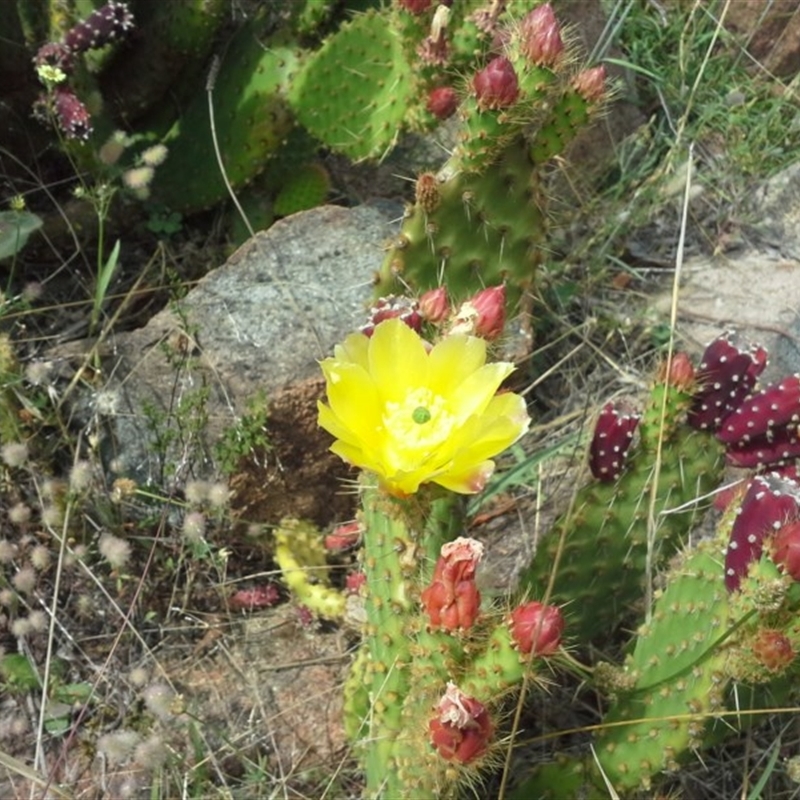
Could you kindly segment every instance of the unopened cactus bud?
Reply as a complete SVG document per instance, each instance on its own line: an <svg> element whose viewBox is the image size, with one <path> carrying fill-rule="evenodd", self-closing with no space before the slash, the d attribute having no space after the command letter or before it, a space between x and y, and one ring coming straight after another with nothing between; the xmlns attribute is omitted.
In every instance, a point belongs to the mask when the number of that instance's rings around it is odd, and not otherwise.
<svg viewBox="0 0 800 800"><path fill-rule="evenodd" d="M486 707L477 700L462 693L454 683L449 682L445 693L438 704L434 717L429 724L430 741L441 757L446 760L462 764L471 763L484 754L488 748L493 732L493 725Z"/></svg>
<svg viewBox="0 0 800 800"><path fill-rule="evenodd" d="M670 361L662 363L657 376L657 382L661 383L665 383L682 391L688 391L693 389L696 380L695 371L690 358L685 352L675 352Z"/></svg>
<svg viewBox="0 0 800 800"><path fill-rule="evenodd" d="M504 285L481 290L470 299L461 304L452 321L449 333L474 335L491 341L497 338L502 334L505 324L505 308L506 294Z"/></svg>
<svg viewBox="0 0 800 800"><path fill-rule="evenodd" d="M537 601L532 601L521 605L512 611L508 621L512 637L521 653L537 656L551 656L559 649L564 626L564 619L559 608L555 606L547 606Z"/></svg>
<svg viewBox="0 0 800 800"><path fill-rule="evenodd" d="M85 106L70 88L63 86L57 86L53 92L53 108L58 125L68 138L87 140L92 132L91 116Z"/></svg>
<svg viewBox="0 0 800 800"><path fill-rule="evenodd" d="M531 63L537 66L552 67L556 64L563 54L564 46L559 26L552 8L548 2L530 11L523 19L520 25L520 49L525 58Z"/></svg>
<svg viewBox="0 0 800 800"><path fill-rule="evenodd" d="M486 67L475 74L472 84L474 94L477 100L478 108L482 111L488 109L496 110L506 108L514 104L519 96L519 85L517 75L511 62L505 56L498 56L488 63Z"/></svg>
<svg viewBox="0 0 800 800"><path fill-rule="evenodd" d="M771 672L780 672L787 668L795 658L795 652L790 641L781 631L773 629L761 629L757 634L751 646L753 654L758 662L767 670Z"/></svg>
<svg viewBox="0 0 800 800"><path fill-rule="evenodd" d="M389 295L389 296L377 299L370 308L368 323L361 327L361 331L369 337L373 334L375 328L379 323L392 318L399 318L410 328L418 333L421 331L422 319L418 311L416 302L408 298Z"/></svg>
<svg viewBox="0 0 800 800"><path fill-rule="evenodd" d="M426 104L427 110L436 117L441 120L445 120L454 114L459 104L459 99L455 90L449 86L443 86L430 90Z"/></svg>
<svg viewBox="0 0 800 800"><path fill-rule="evenodd" d="M483 544L473 539L461 537L442 546L440 556L435 566L431 583L421 594L421 601L429 617L431 625L450 631L467 630L472 627L479 613L480 607L480 595L475 580L475 572L483 554Z"/></svg>
<svg viewBox="0 0 800 800"><path fill-rule="evenodd" d="M125 2L109 2L93 12L84 20L78 23L68 31L64 38L64 44L76 54L91 49L102 47L122 37L134 27L134 18Z"/></svg>
<svg viewBox="0 0 800 800"><path fill-rule="evenodd" d="M446 289L443 286L438 288L426 291L420 298L419 303L419 312L424 320L434 325L442 323L448 316L450 312L450 307Z"/></svg>
<svg viewBox="0 0 800 800"><path fill-rule="evenodd" d="M800 581L800 520L794 520L782 525L776 533L772 543L772 560L795 580Z"/></svg>
<svg viewBox="0 0 800 800"><path fill-rule="evenodd" d="M580 72L573 80L573 86L580 96L589 103L596 103L602 100L606 93L606 71L604 66L600 65Z"/></svg>
<svg viewBox="0 0 800 800"><path fill-rule="evenodd" d="M730 591L737 590L751 563L760 559L766 537L776 533L788 520L800 518L800 487L793 481L772 474L753 478L744 496L740 508L732 526L725 559L725 586Z"/></svg>
<svg viewBox="0 0 800 800"><path fill-rule="evenodd" d="M753 389L757 379L767 365L767 353L762 347L748 345L732 332L727 332L711 342L704 352L697 373L697 386L688 416L688 424L699 430L718 430L726 418L735 411Z"/></svg>
<svg viewBox="0 0 800 800"><path fill-rule="evenodd" d="M345 590L347 594L359 594L362 587L365 586L367 580L366 575L363 571L349 572L345 579Z"/></svg>
<svg viewBox="0 0 800 800"><path fill-rule="evenodd" d="M589 450L589 465L593 476L600 481L611 482L617 479L622 472L626 455L633 440L633 436L641 418L639 414L624 413L615 407L613 403L608 403L603 407L598 418Z"/></svg>

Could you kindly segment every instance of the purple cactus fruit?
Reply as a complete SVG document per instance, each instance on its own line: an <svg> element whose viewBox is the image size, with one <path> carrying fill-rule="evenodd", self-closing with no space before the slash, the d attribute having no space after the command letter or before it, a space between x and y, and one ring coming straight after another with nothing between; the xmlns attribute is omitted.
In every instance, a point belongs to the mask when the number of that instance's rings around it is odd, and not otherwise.
<svg viewBox="0 0 800 800"><path fill-rule="evenodd" d="M53 110L59 126L68 138L86 140L92 133L91 117L85 106L69 87L59 86L54 89L53 96Z"/></svg>
<svg viewBox="0 0 800 800"><path fill-rule="evenodd" d="M800 517L800 486L795 482L774 474L753 477L743 498L732 528L725 559L725 585L729 591L737 590L751 563L760 559L765 539L777 531L790 520Z"/></svg>
<svg viewBox="0 0 800 800"><path fill-rule="evenodd" d="M64 44L76 54L91 49L102 47L122 37L134 27L134 19L126 3L112 0L96 10L85 19L71 28L64 37Z"/></svg>
<svg viewBox="0 0 800 800"><path fill-rule="evenodd" d="M499 56L490 61L485 68L477 72L473 79L473 90L480 110L491 109L496 110L508 107L515 103L519 95L519 84L514 68L510 61L505 56Z"/></svg>
<svg viewBox="0 0 800 800"><path fill-rule="evenodd" d="M732 466L736 467L755 468L759 470L769 467L778 467L792 464L793 460L800 457L800 441L797 428L794 426L780 429L763 437L758 437L750 441L728 445L726 453L727 462Z"/></svg>
<svg viewBox="0 0 800 800"><path fill-rule="evenodd" d="M622 471L626 454L632 442L635 430L641 418L639 414L623 413L611 403L607 403L601 411L596 424L589 452L589 466L594 477L603 482L612 482L618 478Z"/></svg>
<svg viewBox="0 0 800 800"><path fill-rule="evenodd" d="M73 70L75 61L74 53L66 44L55 42L48 42L40 47L33 60L36 67L47 66L57 68L66 74L70 74Z"/></svg>
<svg viewBox="0 0 800 800"><path fill-rule="evenodd" d="M795 429L800 421L800 375L795 374L767 387L743 402L725 421L717 436L725 444L742 444L762 437L770 442L780 428Z"/></svg>
<svg viewBox="0 0 800 800"><path fill-rule="evenodd" d="M520 49L525 58L531 63L537 66L554 67L563 54L564 46L559 26L552 8L548 2L535 8L524 17L520 25Z"/></svg>
<svg viewBox="0 0 800 800"><path fill-rule="evenodd" d="M747 344L733 332L727 332L710 343L703 354L697 374L698 385L688 416L689 425L699 430L718 430L726 418L737 409L754 388L757 379L767 365L767 352L761 347Z"/></svg>

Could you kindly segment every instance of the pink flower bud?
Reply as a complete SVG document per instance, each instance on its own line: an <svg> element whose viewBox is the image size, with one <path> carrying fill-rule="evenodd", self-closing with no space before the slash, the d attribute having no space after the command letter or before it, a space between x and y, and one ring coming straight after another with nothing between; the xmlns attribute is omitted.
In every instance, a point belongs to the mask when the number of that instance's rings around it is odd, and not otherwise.
<svg viewBox="0 0 800 800"><path fill-rule="evenodd" d="M443 286L424 292L419 301L419 312L423 319L432 324L436 325L444 321L450 313L450 308L446 290Z"/></svg>
<svg viewBox="0 0 800 800"><path fill-rule="evenodd" d="M562 55L564 48L559 25L554 14L552 7L548 2L530 11L523 19L520 28L520 37L521 51L528 61L537 66L553 67Z"/></svg>
<svg viewBox="0 0 800 800"><path fill-rule="evenodd" d="M324 542L325 548L330 551L340 551L349 549L357 545L363 532L363 526L357 521L356 521L337 526L330 534L326 535Z"/></svg>
<svg viewBox="0 0 800 800"><path fill-rule="evenodd" d="M366 574L361 571L348 573L345 580L345 589L347 594L351 594L358 595L362 586L366 585Z"/></svg>
<svg viewBox="0 0 800 800"><path fill-rule="evenodd" d="M493 732L492 722L486 707L477 700L462 693L455 684L449 682L445 693L437 707L436 714L429 724L430 741L441 757L448 761L464 764L471 763L486 752Z"/></svg>
<svg viewBox="0 0 800 800"><path fill-rule="evenodd" d="M573 86L577 93L589 103L594 103L600 101L604 96L606 92L606 71L604 65L599 66L585 70L578 74L573 81Z"/></svg>
<svg viewBox="0 0 800 800"><path fill-rule="evenodd" d="M451 86L443 86L431 90L428 96L426 106L428 111L439 119L444 120L453 115L458 107L459 101L456 91Z"/></svg>
<svg viewBox="0 0 800 800"><path fill-rule="evenodd" d="M495 57L484 69L477 72L473 79L473 90L480 110L505 108L514 104L519 97L519 88L517 76L511 62L504 56Z"/></svg>
<svg viewBox="0 0 800 800"><path fill-rule="evenodd" d="M461 304L453 319L449 333L454 333L474 335L491 341L497 338L502 334L505 323L505 286L499 286L485 289L480 291L470 299Z"/></svg>
<svg viewBox="0 0 800 800"><path fill-rule="evenodd" d="M435 566L431 583L421 594L421 601L430 619L431 625L450 631L467 630L473 625L478 615L480 606L480 594L475 582L475 572L483 554L483 546L480 542L468 538L460 537L455 540L442 546L441 555Z"/></svg>
<svg viewBox="0 0 800 800"><path fill-rule="evenodd" d="M683 352L676 352L669 363L663 362L659 370L657 377L657 382L662 383L666 383L682 391L691 391L695 384L695 373L693 365L688 355ZM669 372L666 371L669 366Z"/></svg>
<svg viewBox="0 0 800 800"><path fill-rule="evenodd" d="M516 608L510 615L509 624L512 636L521 653L526 654L531 653L535 656L551 656L559 649L561 638L565 623L559 607L553 606L546 606L537 601L531 601Z"/></svg>

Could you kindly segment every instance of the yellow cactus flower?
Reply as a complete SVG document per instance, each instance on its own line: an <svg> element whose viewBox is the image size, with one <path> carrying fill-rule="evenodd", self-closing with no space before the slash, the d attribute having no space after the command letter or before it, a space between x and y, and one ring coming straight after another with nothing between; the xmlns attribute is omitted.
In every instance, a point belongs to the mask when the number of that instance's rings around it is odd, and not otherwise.
<svg viewBox="0 0 800 800"><path fill-rule="evenodd" d="M486 341L467 335L450 335L431 348L420 336L396 317L378 324L371 338L361 333L352 334L320 365L326 378L328 404L319 402L319 424L337 439L330 449L351 464L376 473L385 489L402 496L416 492L421 484L431 481L458 493L476 493L484 487L495 466L492 458L507 448L526 431L530 422L523 397L512 393L497 394L498 387L514 368L509 362L486 363Z"/></svg>

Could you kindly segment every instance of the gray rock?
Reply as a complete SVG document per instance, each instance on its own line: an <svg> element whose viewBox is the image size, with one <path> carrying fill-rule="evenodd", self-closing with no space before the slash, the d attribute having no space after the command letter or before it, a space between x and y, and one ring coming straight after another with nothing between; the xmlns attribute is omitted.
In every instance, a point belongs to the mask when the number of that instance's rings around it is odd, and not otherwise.
<svg viewBox="0 0 800 800"><path fill-rule="evenodd" d="M371 295L372 279L381 262L383 242L392 235L392 223L402 211L394 202L349 208L321 207L286 218L247 242L222 266L208 274L177 305L160 311L143 329L115 336L104 366L110 380L101 392L83 401L83 415L104 433L100 438L101 453L113 470L140 483L166 487L183 483L190 476L209 476L215 469L211 445L246 410L247 402L262 392L266 397L319 374L318 361L330 353L334 345L364 321L364 309ZM86 343L78 342L54 355L77 355L87 352Z"/></svg>

